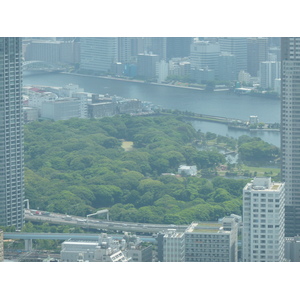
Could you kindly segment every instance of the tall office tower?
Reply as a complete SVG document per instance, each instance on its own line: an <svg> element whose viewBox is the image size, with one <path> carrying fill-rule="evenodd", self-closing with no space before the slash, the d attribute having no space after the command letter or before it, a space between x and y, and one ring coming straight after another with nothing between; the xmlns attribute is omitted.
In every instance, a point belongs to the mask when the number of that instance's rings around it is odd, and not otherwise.
<svg viewBox="0 0 300 300"><path fill-rule="evenodd" d="M203 41L196 39L195 39L191 45L190 48L190 56L191 68L200 69L205 69L207 68L211 70L216 70L218 57L220 53L220 45L217 43L212 43L207 41Z"/></svg>
<svg viewBox="0 0 300 300"><path fill-rule="evenodd" d="M275 79L279 79L281 75L281 71L280 69L281 63L277 61L265 61L260 63L259 76L260 81L260 85L262 88L274 90L275 86Z"/></svg>
<svg viewBox="0 0 300 300"><path fill-rule="evenodd" d="M282 56L281 67L281 91L282 95L281 110L281 142L282 162L281 169L282 179L285 183L286 187L286 200L285 235L291 237L300 234L300 154L300 69L300 37L284 37L281 41L281 52Z"/></svg>
<svg viewBox="0 0 300 300"><path fill-rule="evenodd" d="M217 70L216 75L219 81L232 81L237 80L236 63L236 57L230 53L223 52L219 55L218 59Z"/></svg>
<svg viewBox="0 0 300 300"><path fill-rule="evenodd" d="M192 42L192 38L190 37L167 37L166 44L166 53L167 59L168 61L173 58L179 58L188 57L190 54L190 46Z"/></svg>
<svg viewBox="0 0 300 300"><path fill-rule="evenodd" d="M80 68L81 70L90 71L99 74L105 74L110 73L111 69L113 63L117 62L118 58L118 37L80 37L81 45L81 57Z"/></svg>
<svg viewBox="0 0 300 300"><path fill-rule="evenodd" d="M165 37L152 37L151 40L151 51L153 54L157 54L159 56L159 60L166 60L166 46L167 38Z"/></svg>
<svg viewBox="0 0 300 300"><path fill-rule="evenodd" d="M243 262L280 262L284 260L284 196L284 183L275 183L271 181L271 178L254 178L254 180L246 185L243 190Z"/></svg>
<svg viewBox="0 0 300 300"><path fill-rule="evenodd" d="M22 228L24 221L24 162L23 139L23 122L22 99L22 43L21 38L0 37L0 42L0 155L0 225L5 226L16 226L16 228Z"/></svg>
<svg viewBox="0 0 300 300"><path fill-rule="evenodd" d="M267 61L268 55L268 38L262 37L253 37L247 39L247 72L251 74L251 76L255 77L258 76L259 67L261 62L263 61Z"/></svg>
<svg viewBox="0 0 300 300"><path fill-rule="evenodd" d="M220 45L221 52L228 52L236 56L236 59L237 73L242 70L246 71L247 69L247 38L245 37L219 37L218 41Z"/></svg>
<svg viewBox="0 0 300 300"><path fill-rule="evenodd" d="M118 62L125 63L129 63L133 62L137 54L135 54L135 46L137 39L138 38L128 37L119 37L118 40Z"/></svg>

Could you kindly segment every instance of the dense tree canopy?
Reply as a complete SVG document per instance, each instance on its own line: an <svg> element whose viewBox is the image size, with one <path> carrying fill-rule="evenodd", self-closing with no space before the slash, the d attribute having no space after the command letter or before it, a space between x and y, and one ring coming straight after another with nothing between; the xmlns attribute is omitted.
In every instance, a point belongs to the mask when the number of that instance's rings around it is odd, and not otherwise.
<svg viewBox="0 0 300 300"><path fill-rule="evenodd" d="M179 177L172 175L162 175L162 173L176 173L180 164L196 165L198 170L212 169L225 161L224 156L216 151L197 151L192 142L200 137L192 126L173 116L132 117L127 115L94 120L78 119L53 122L49 121L35 122L25 125L25 180L26 196L30 201L31 207L46 210L84 216L101 208L110 208L111 219L128 221L183 224L196 220L216 220L226 214L233 213L241 214L241 193L246 181L217 178L211 181L198 177ZM124 140L133 142L133 148L128 152L121 147Z"/></svg>

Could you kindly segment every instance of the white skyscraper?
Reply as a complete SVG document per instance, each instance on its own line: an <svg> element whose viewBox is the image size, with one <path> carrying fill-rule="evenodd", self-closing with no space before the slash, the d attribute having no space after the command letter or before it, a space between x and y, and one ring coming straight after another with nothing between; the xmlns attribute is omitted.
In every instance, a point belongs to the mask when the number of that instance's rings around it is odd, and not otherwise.
<svg viewBox="0 0 300 300"><path fill-rule="evenodd" d="M22 228L24 221L24 166L23 143L23 122L22 97L22 43L21 38L0 37L0 225L5 226L16 226L16 228Z"/></svg>
<svg viewBox="0 0 300 300"><path fill-rule="evenodd" d="M254 180L246 185L243 190L243 262L279 262L284 260L284 183L275 183L271 181L271 178L254 178Z"/></svg>

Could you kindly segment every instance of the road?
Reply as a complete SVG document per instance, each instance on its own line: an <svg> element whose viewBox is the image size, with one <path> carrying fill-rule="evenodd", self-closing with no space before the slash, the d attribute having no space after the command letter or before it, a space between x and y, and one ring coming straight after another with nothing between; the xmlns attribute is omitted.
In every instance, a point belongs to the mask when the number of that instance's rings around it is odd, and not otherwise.
<svg viewBox="0 0 300 300"><path fill-rule="evenodd" d="M125 222L121 222L101 220L89 217L90 218L85 218L78 216L72 216L61 214L55 213L51 213L48 215L41 211L31 210L25 209L25 220L35 222L47 222L53 224L64 224L86 228L102 229L114 231L140 232L143 233L157 233L169 229L175 229L184 232L189 225L160 224L139 223Z"/></svg>

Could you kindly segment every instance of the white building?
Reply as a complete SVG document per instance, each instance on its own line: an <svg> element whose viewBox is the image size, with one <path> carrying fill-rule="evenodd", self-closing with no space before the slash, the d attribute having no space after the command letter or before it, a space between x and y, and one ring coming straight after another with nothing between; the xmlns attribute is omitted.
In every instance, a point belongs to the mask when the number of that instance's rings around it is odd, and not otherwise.
<svg viewBox="0 0 300 300"><path fill-rule="evenodd" d="M182 175L183 176L193 176L197 175L197 166L192 166L180 165L178 169L178 174Z"/></svg>
<svg viewBox="0 0 300 300"><path fill-rule="evenodd" d="M166 80L166 79L169 75L169 64L164 60L162 60L156 63L156 68L157 82L160 83Z"/></svg>
<svg viewBox="0 0 300 300"><path fill-rule="evenodd" d="M167 233L163 236L163 262L184 262L185 245L184 240L184 233L182 232L176 232L176 229L168 229Z"/></svg>
<svg viewBox="0 0 300 300"><path fill-rule="evenodd" d="M83 105L83 101L73 98L66 98L55 101L46 101L42 103L41 110L41 118L53 120L55 121L60 120L67 120L71 118L80 118L85 112L85 105Z"/></svg>
<svg viewBox="0 0 300 300"><path fill-rule="evenodd" d="M217 43L213 43L206 41L200 41L197 39L195 39L190 48L190 56L191 68L200 69L205 69L207 68L212 70L216 70L217 65L217 61L220 53L220 45Z"/></svg>
<svg viewBox="0 0 300 300"><path fill-rule="evenodd" d="M271 178L254 178L254 180L247 184L243 190L243 261L248 262L279 262L284 260L284 206L285 198L284 183L275 183L271 181Z"/></svg>
<svg viewBox="0 0 300 300"><path fill-rule="evenodd" d="M259 75L260 79L260 84L262 88L271 89L273 90L275 85L275 79L280 78L281 66L281 62L275 61L265 61L260 63Z"/></svg>
<svg viewBox="0 0 300 300"><path fill-rule="evenodd" d="M25 87L24 86L23 91L26 96L26 100L24 101L24 105L26 106L35 107L39 109L41 109L42 103L46 101L54 101L58 99L58 95L52 92L47 91L42 88L36 87Z"/></svg>

